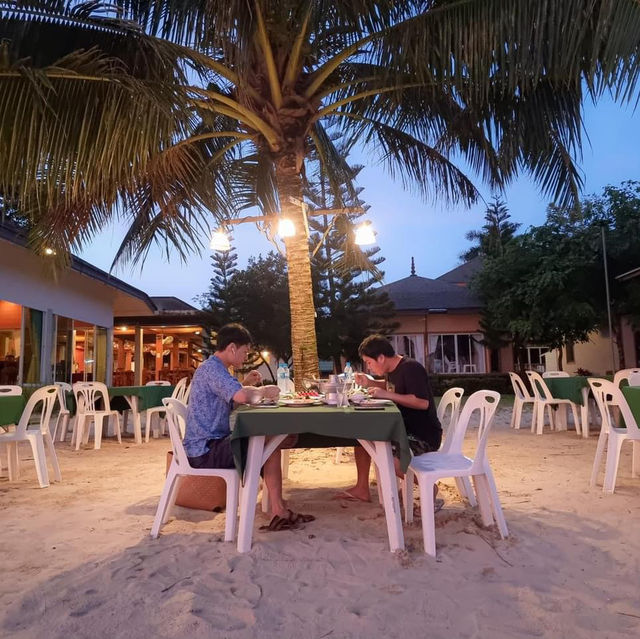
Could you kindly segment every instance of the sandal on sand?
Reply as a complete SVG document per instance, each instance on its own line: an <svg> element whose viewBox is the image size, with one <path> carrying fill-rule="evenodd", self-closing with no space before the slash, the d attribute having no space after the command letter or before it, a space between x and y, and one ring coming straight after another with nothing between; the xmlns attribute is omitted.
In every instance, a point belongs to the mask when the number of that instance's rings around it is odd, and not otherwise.
<svg viewBox="0 0 640 639"><path fill-rule="evenodd" d="M297 524L292 521L289 517L282 517L275 515L272 519L268 525L264 525L259 527L259 531L267 532L274 531L290 530L296 528Z"/></svg>
<svg viewBox="0 0 640 639"><path fill-rule="evenodd" d="M301 523L308 523L313 521L316 519L315 516L306 514L299 513L295 513L288 509L289 515L289 520L292 525L296 526Z"/></svg>
<svg viewBox="0 0 640 639"><path fill-rule="evenodd" d="M444 504L444 499L438 498L437 497L434 501L434 514L438 512L443 508Z"/></svg>

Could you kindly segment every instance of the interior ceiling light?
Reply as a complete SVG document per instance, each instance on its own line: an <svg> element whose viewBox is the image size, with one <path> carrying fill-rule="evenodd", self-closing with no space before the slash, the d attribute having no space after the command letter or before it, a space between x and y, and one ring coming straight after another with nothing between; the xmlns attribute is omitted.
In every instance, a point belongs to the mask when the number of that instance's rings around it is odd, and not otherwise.
<svg viewBox="0 0 640 639"><path fill-rule="evenodd" d="M295 235L295 227L292 220L287 218L283 218L279 220L278 227L278 235L281 237L291 237Z"/></svg>
<svg viewBox="0 0 640 639"><path fill-rule="evenodd" d="M355 231L355 244L362 246L367 245L375 244L376 242L375 234L372 227L370 222L367 221L358 226Z"/></svg>
<svg viewBox="0 0 640 639"><path fill-rule="evenodd" d="M213 231L211 236L210 247L212 250L221 251L229 251L231 248L229 237L224 229L218 229Z"/></svg>

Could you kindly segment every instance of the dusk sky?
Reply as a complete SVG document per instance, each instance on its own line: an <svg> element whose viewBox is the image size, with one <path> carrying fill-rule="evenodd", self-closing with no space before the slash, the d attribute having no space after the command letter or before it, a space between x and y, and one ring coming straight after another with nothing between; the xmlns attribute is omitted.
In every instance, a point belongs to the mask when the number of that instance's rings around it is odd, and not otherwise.
<svg viewBox="0 0 640 639"><path fill-rule="evenodd" d="M464 238L466 231L482 227L485 205L482 201L471 209L447 207L444 203L425 203L418 197L404 191L401 184L395 182L365 154L360 157L353 153L349 161L366 165L359 176L358 184L364 188L362 198L370 207L368 216L378 234L378 242L384 259L385 283L409 276L411 256L415 258L417 275L434 278L460 264L459 255L469 244ZM600 194L605 185L617 185L626 180L640 179L640 116L630 107L621 107L607 100L585 108L585 126L588 137L585 141L581 165L584 179L584 195ZM212 274L210 252L192 256L184 265L175 254L168 263L157 251L151 251L142 269L125 267L114 271L114 275L152 295L173 295L190 303L207 289ZM548 199L540 195L539 190L527 175L523 175L503 195L513 220L522 224L521 230L544 222ZM102 269L108 270L123 232L122 228L110 227L101 234L80 256ZM271 246L253 224L238 225L233 234L240 268L245 265L250 256L268 252ZM491 191L477 180L480 191L487 201L492 197Z"/></svg>

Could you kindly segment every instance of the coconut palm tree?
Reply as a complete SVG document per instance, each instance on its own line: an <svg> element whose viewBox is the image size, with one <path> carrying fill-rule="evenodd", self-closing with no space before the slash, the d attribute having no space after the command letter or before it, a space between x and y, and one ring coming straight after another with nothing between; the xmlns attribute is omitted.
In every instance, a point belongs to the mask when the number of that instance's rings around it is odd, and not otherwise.
<svg viewBox="0 0 640 639"><path fill-rule="evenodd" d="M406 187L456 203L472 204L479 194L461 167L467 167L498 192L520 170L529 171L544 193L563 205L576 200L581 184L576 162L581 146L583 99L609 92L622 101L636 97L640 11L637 0L224 0L114 0L110 3L51 0L0 3L0 190L31 217L34 246L78 247L112 216L120 216L131 224L117 258L143 258L153 241L176 245L182 256L199 240L212 215L222 220L252 206L293 219L298 234L286 239L296 379L318 371L306 221L298 201L303 197L305 162L312 152L320 159L338 197L344 186L352 187L347 164L333 144L331 130L371 151Z"/></svg>

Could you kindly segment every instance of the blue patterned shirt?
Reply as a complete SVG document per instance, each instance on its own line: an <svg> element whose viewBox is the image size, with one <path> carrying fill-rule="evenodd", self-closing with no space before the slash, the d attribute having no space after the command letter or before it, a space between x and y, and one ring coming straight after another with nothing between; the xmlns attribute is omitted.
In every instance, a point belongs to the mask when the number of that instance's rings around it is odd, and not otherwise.
<svg viewBox="0 0 640 639"><path fill-rule="evenodd" d="M185 436L183 442L188 457L199 457L208 451L207 441L214 439L220 439L230 435L230 414L233 407L232 397L243 387L238 380L230 374L220 359L213 354L195 371L192 382L187 416Z"/></svg>

